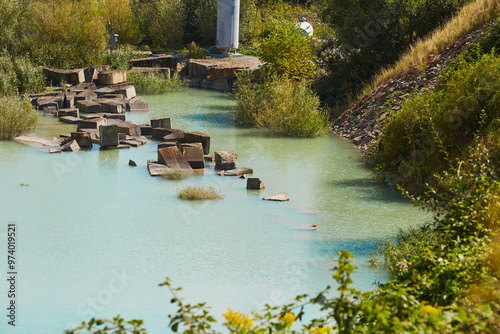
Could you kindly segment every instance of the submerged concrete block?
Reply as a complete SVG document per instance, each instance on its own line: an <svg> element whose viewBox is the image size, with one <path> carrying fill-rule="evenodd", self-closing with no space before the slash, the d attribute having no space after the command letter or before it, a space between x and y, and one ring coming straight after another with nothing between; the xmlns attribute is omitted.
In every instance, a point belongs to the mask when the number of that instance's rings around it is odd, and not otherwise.
<svg viewBox="0 0 500 334"><path fill-rule="evenodd" d="M156 117L156 118L151 119L151 127L153 128L157 128L172 129L172 127L171 118L160 117Z"/></svg>
<svg viewBox="0 0 500 334"><path fill-rule="evenodd" d="M257 190L265 188L265 186L263 182L260 178L248 178L247 181L247 189L255 189Z"/></svg>
<svg viewBox="0 0 500 334"><path fill-rule="evenodd" d="M104 85L112 85L121 83L126 82L126 71L124 70L117 70L113 71L107 71L99 72L98 75L98 80L99 84Z"/></svg>
<svg viewBox="0 0 500 334"><path fill-rule="evenodd" d="M163 164L173 169L179 169L192 172L193 171L190 165L181 152L177 147L174 146L170 147L158 148L158 161Z"/></svg>
<svg viewBox="0 0 500 334"><path fill-rule="evenodd" d="M102 147L113 146L117 146L121 143L119 141L118 130L118 126L116 125L101 125L99 128L99 134L100 146Z"/></svg>
<svg viewBox="0 0 500 334"><path fill-rule="evenodd" d="M215 162L216 166L215 167L216 169L227 170L231 170L236 168L236 162L237 156L235 152L231 150L222 150L214 152Z"/></svg>
<svg viewBox="0 0 500 334"><path fill-rule="evenodd" d="M184 156L190 165L194 169L200 169L205 168L203 148L201 143L185 143L180 145L180 148Z"/></svg>

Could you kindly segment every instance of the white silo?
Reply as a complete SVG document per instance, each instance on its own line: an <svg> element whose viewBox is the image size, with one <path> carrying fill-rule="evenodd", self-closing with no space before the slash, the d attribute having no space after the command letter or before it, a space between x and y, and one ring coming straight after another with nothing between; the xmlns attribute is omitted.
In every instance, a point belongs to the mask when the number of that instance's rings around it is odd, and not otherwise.
<svg viewBox="0 0 500 334"><path fill-rule="evenodd" d="M218 49L223 51L226 53L238 49L239 45L239 24L240 4L240 0L218 0L217 21L217 36L216 45Z"/></svg>

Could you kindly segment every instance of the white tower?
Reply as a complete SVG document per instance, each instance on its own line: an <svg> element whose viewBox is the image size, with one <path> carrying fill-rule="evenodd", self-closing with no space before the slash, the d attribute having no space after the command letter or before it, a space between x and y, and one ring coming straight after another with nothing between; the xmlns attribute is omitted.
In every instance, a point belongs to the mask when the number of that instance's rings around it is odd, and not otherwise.
<svg viewBox="0 0 500 334"><path fill-rule="evenodd" d="M239 45L239 26L240 4L240 0L218 0L217 21L217 37L216 44L217 48L227 53L238 49Z"/></svg>

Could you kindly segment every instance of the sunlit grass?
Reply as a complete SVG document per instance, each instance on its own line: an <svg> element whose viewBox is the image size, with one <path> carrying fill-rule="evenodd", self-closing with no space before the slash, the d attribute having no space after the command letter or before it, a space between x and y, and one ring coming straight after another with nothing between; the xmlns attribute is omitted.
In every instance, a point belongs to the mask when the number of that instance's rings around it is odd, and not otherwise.
<svg viewBox="0 0 500 334"><path fill-rule="evenodd" d="M197 200L218 199L223 199L224 197L219 191L212 186L204 187L206 186L187 186L187 187L178 191L178 198L185 200Z"/></svg>

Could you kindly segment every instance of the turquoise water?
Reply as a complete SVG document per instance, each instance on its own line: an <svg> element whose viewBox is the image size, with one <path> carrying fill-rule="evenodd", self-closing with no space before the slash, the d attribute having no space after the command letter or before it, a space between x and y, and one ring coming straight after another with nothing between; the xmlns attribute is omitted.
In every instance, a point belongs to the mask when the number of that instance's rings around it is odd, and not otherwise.
<svg viewBox="0 0 500 334"><path fill-rule="evenodd" d="M0 247L6 253L7 223L16 223L18 233L16 260L18 274L17 327L7 326L5 314L0 325L0 333L58 333L92 317L110 317L119 314L124 318L143 318L149 333L167 333L168 314L174 311L167 288L158 286L167 275L173 279L174 285L183 287L182 295L190 302L207 301L218 318L228 307L245 312L261 308L264 304L279 305L290 301L297 294L318 292L333 282L331 269L338 251L346 249L354 253L360 270L355 276L355 286L363 290L373 289L374 282L387 280L386 273L366 266L366 258L384 240L393 236L399 229L425 221L429 217L387 187L373 180L371 171L362 165L358 152L349 142L332 134L318 139L272 138L255 130L237 128L231 122L230 108L235 101L221 93L191 89L186 92L145 97L150 106L150 113L127 114L127 119L137 123L144 123L157 116L171 116L174 128L202 131L211 135L211 150L232 149L238 153L237 166L254 168L254 176L262 179L267 187L262 191L246 191L244 179L217 176L210 165L204 173L181 181L172 181L150 177L146 167L147 159L156 159L156 141L152 140L145 146L127 150L99 151L95 145L94 150L52 155L15 142L0 142L0 211L2 216ZM222 201L184 202L176 198L177 189L193 184L214 186L226 196ZM42 116L37 133L50 137L72 131L75 126L56 123L54 119ZM260 198L284 191L290 195L290 202L267 202ZM1 308L7 307L7 281L0 280ZM318 224L317 231L298 230L293 227ZM0 262L0 271L7 273L6 254ZM139 167L128 167L129 159L135 160Z"/></svg>

